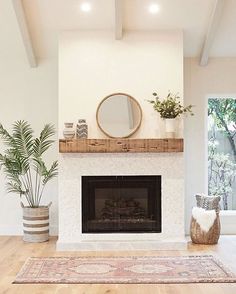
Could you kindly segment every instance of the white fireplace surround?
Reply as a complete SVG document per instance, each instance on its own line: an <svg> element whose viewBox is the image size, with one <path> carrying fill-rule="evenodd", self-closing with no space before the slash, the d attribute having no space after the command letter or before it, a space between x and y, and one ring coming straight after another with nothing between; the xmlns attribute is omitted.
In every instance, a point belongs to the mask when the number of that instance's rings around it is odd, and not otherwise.
<svg viewBox="0 0 236 294"><path fill-rule="evenodd" d="M184 186L183 153L173 153L115 154L60 154L59 185L59 238L57 244L57 250L83 250L87 251L94 250L156 250L161 249L165 250L186 249L186 243L184 235ZM91 234L82 233L81 176L98 176L101 175L162 175L162 233L119 233Z"/></svg>

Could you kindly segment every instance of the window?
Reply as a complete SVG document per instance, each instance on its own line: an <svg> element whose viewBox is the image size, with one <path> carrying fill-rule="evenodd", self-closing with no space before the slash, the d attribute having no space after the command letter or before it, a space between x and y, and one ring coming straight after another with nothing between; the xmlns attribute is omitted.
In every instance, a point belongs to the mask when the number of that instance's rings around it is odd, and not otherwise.
<svg viewBox="0 0 236 294"><path fill-rule="evenodd" d="M210 98L208 101L208 191L209 195L217 195L221 196L221 209L226 210L236 210L236 99L232 98Z"/></svg>

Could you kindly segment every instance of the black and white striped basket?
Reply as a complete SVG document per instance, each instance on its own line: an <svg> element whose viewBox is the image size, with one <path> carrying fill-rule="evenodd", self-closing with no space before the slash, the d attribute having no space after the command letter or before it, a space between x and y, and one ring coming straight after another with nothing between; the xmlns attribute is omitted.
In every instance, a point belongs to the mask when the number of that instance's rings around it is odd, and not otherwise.
<svg viewBox="0 0 236 294"><path fill-rule="evenodd" d="M25 206L21 203L23 210L23 230L24 234L23 239L26 242L44 242L49 240L49 209L51 205L51 203L47 206L41 206L36 208L28 207Z"/></svg>

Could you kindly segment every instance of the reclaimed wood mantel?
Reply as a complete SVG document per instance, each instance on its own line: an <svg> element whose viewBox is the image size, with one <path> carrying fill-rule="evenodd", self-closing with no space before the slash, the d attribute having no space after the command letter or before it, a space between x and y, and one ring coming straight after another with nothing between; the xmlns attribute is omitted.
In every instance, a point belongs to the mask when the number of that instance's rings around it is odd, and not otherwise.
<svg viewBox="0 0 236 294"><path fill-rule="evenodd" d="M62 153L146 153L155 153L170 152L183 152L183 139L75 139L71 140L59 139L59 152Z"/></svg>

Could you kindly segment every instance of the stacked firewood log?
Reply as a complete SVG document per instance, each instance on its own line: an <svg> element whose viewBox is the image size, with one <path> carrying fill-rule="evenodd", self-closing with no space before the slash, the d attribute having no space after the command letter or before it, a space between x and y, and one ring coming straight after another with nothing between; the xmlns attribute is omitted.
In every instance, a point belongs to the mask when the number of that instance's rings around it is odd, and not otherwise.
<svg viewBox="0 0 236 294"><path fill-rule="evenodd" d="M145 212L144 208L141 207L140 202L137 201L132 198L127 199L121 198L119 199L115 200L107 200L105 201L105 205L101 212L101 215L102 219L111 219L109 220L116 219L129 219L127 218L137 219L144 218L145 216Z"/></svg>

